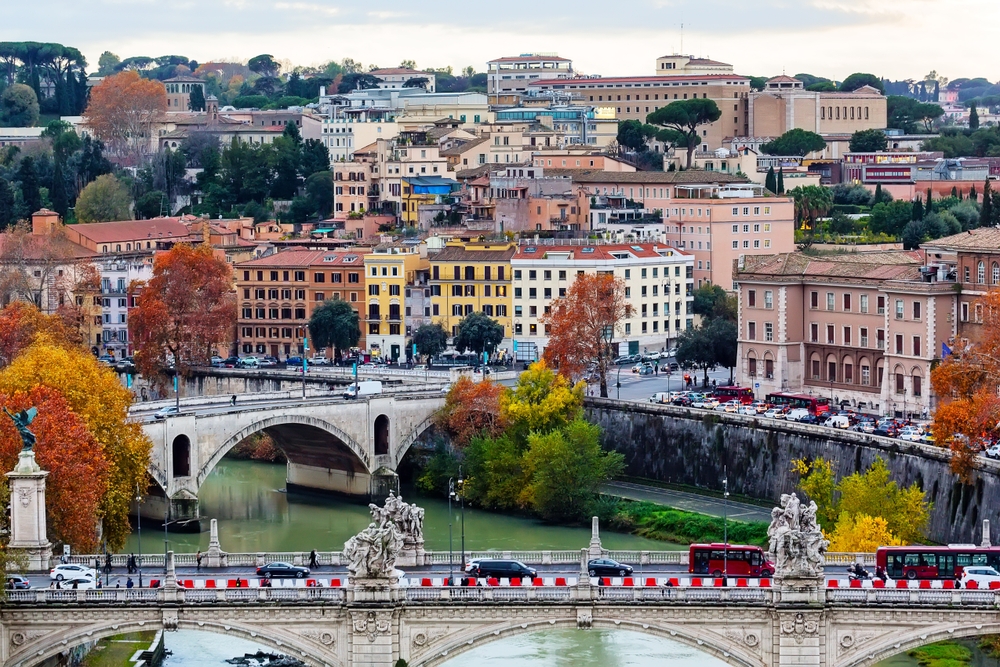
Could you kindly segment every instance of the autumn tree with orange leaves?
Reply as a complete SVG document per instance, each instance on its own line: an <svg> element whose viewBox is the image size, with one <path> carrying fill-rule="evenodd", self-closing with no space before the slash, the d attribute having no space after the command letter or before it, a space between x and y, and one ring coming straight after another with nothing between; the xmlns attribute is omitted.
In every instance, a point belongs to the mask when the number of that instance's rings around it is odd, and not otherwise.
<svg viewBox="0 0 1000 667"><path fill-rule="evenodd" d="M500 401L505 389L502 385L487 380L475 382L465 375L456 381L447 395L445 405L436 417L437 424L451 435L453 443L460 448L465 447L474 436L494 437L503 432L507 424L501 413Z"/></svg>
<svg viewBox="0 0 1000 667"><path fill-rule="evenodd" d="M148 282L133 285L132 291L138 293L130 324L135 338L137 367L144 376L153 377L166 367L168 353L172 355L176 370L184 374L191 366L209 361L215 346L223 345L227 350L233 338L233 327L238 315L230 265L215 256L207 243L196 247L179 243L169 251L155 255L153 276Z"/></svg>
<svg viewBox="0 0 1000 667"><path fill-rule="evenodd" d="M0 310L0 369L9 365L19 354L33 343L37 335L41 333L46 334L52 344L69 347L79 347L81 341L78 335L61 316L43 314L33 305L20 301L16 301Z"/></svg>
<svg viewBox="0 0 1000 667"><path fill-rule="evenodd" d="M166 89L162 82L152 79L144 79L136 71L125 71L105 78L91 90L89 102L83 114L86 125L106 144L109 155L114 157L120 164L131 166L143 165L155 147L154 125L161 120L167 109Z"/></svg>
<svg viewBox="0 0 1000 667"><path fill-rule="evenodd" d="M553 302L550 313L543 317L543 322L550 327L549 340L544 352L545 359L563 375L571 379L578 379L590 364L595 364L600 384L600 396L606 398L608 394L607 378L610 366L617 353L612 341L621 331L624 320L631 316L633 309L626 299L624 281L607 274L586 274L577 276L565 296Z"/></svg>
<svg viewBox="0 0 1000 667"><path fill-rule="evenodd" d="M1000 436L1000 397L997 392L1000 387L1000 290L992 290L975 302L982 307L983 319L980 339L965 349L956 349L931 372L931 386L940 400L934 414L933 428L936 444L950 448L953 453L951 468L966 483L970 482L977 455L991 442L996 442Z"/></svg>

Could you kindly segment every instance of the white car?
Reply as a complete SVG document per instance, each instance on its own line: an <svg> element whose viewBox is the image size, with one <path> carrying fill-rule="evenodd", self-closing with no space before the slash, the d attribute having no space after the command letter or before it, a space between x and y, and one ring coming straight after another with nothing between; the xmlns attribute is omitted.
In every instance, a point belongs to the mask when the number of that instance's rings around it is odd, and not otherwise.
<svg viewBox="0 0 1000 667"><path fill-rule="evenodd" d="M741 409L742 405L741 401L735 400L730 400L716 407L715 410L719 411L723 411L729 413L737 413Z"/></svg>
<svg viewBox="0 0 1000 667"><path fill-rule="evenodd" d="M94 590L97 588L96 580L85 577L76 577L74 578L68 578L64 580L59 584L61 589Z"/></svg>
<svg viewBox="0 0 1000 667"><path fill-rule="evenodd" d="M694 401L691 407L708 409L713 410L717 408L721 404L715 399L706 397Z"/></svg>
<svg viewBox="0 0 1000 667"><path fill-rule="evenodd" d="M984 455L988 458L996 459L1000 459L1000 443L993 445L984 451Z"/></svg>
<svg viewBox="0 0 1000 667"><path fill-rule="evenodd" d="M975 581L980 588L987 587L994 582L1000 582L1000 573L992 567L986 566L966 566L963 570L960 580L962 586L966 588L970 581Z"/></svg>
<svg viewBox="0 0 1000 667"><path fill-rule="evenodd" d="M82 565L70 563L63 563L50 570L50 579L59 581L84 578L92 580L96 578L96 571L92 568Z"/></svg>
<svg viewBox="0 0 1000 667"><path fill-rule="evenodd" d="M153 415L155 419L159 420L164 419L171 416L175 416L181 413L176 406L168 406L156 411Z"/></svg>
<svg viewBox="0 0 1000 667"><path fill-rule="evenodd" d="M923 434L921 430L915 427L904 427L899 433L898 438L901 439L913 442L919 442L922 438Z"/></svg>
<svg viewBox="0 0 1000 667"><path fill-rule="evenodd" d="M765 411L763 414L764 417L774 419L785 419L785 413L780 409L773 408Z"/></svg>
<svg viewBox="0 0 1000 667"><path fill-rule="evenodd" d="M739 414L749 416L757 416L758 414L757 410L753 406L749 405L746 405L739 408L737 412Z"/></svg>

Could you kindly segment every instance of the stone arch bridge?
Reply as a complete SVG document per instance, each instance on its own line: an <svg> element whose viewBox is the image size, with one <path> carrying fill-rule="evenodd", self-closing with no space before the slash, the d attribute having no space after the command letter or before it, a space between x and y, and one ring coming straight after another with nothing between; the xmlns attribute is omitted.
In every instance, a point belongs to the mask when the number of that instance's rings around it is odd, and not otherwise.
<svg viewBox="0 0 1000 667"><path fill-rule="evenodd" d="M287 456L287 482L289 489L310 490L362 497L385 492L377 487L392 475L410 446L432 425L434 415L445 399L439 392L407 395L381 395L354 401L332 398L253 400L253 395L242 395L237 406L221 401L182 405L181 413L156 420L148 414L142 427L153 443L149 471L159 487L144 503L143 514L155 518L189 519L198 517L198 494L202 484L224 456L246 437L265 431Z"/></svg>
<svg viewBox="0 0 1000 667"><path fill-rule="evenodd" d="M175 588L169 584L161 590L14 591L0 611L0 663L5 667L33 667L75 646L115 634L146 629L190 629L239 636L273 648L316 667L391 667L401 657L412 667L434 667L470 649L520 634L555 628L599 628L634 631L676 640L712 655L735 667L867 667L882 659L934 641L1000 632L999 595L992 591L893 591L817 589L809 601L777 589L712 588L708 589L596 587L586 583L569 588L388 589L373 597L355 594L354 589L243 589L208 591Z"/></svg>

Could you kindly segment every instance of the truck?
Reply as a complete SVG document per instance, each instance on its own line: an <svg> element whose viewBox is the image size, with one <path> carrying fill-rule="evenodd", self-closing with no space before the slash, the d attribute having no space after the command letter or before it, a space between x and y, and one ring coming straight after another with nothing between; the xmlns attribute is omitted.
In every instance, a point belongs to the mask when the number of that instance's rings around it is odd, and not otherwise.
<svg viewBox="0 0 1000 667"><path fill-rule="evenodd" d="M382 394L383 390L382 381L370 380L353 383L347 387L343 395L344 399L354 399L359 397L363 397Z"/></svg>

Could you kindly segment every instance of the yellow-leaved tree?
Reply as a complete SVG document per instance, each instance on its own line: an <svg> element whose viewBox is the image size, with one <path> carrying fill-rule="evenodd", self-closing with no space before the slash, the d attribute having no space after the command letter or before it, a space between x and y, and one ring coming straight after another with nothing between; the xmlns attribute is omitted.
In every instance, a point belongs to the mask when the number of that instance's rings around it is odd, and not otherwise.
<svg viewBox="0 0 1000 667"><path fill-rule="evenodd" d="M530 365L528 369L519 376L518 383L512 390L504 392L500 399L501 415L504 421L514 427L519 437L526 437L529 432L546 432L561 428L580 415L586 385L581 381L574 386L562 375L549 368L543 359Z"/></svg>
<svg viewBox="0 0 1000 667"><path fill-rule="evenodd" d="M870 553L874 552L881 546L899 546L903 544L901 540L892 534L885 519L879 516L857 515L853 517L846 515L838 521L834 530L828 537L830 541L829 552L853 552Z"/></svg>
<svg viewBox="0 0 1000 667"><path fill-rule="evenodd" d="M140 424L128 420L128 409L132 399L130 392L122 386L115 373L99 364L95 358L83 350L59 346L45 334L38 334L34 343L22 351L0 374L0 393L11 395L21 392L28 393L38 387L49 387L60 393L72 411L81 418L102 449L108 470L108 484L99 506L98 513L103 522L103 533L110 550L121 549L130 530L128 515L130 503L138 486L145 490L151 443L142 430Z"/></svg>

